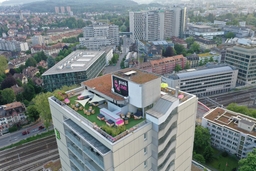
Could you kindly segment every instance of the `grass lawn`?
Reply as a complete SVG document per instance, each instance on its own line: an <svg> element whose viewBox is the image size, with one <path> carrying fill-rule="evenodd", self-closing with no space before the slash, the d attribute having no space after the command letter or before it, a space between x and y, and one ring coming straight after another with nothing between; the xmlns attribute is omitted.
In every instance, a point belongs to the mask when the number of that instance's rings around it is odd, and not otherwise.
<svg viewBox="0 0 256 171"><path fill-rule="evenodd" d="M82 110L78 110L77 112L86 118L93 123L96 123L99 127L105 125L106 125L105 121L101 121L97 119L97 116L100 112L100 108L98 107L92 106L92 110L93 108L95 112L95 114L92 114L88 116L85 114L84 113ZM136 120L132 118L130 118L129 121L130 122L126 125L125 126L126 129L129 129L133 127L139 123L145 120L143 119ZM71 106L71 104L76 104L77 96L74 96L70 98L70 105L68 106ZM87 109L89 109L90 104L88 103L87 103L84 108Z"/></svg>
<svg viewBox="0 0 256 171"><path fill-rule="evenodd" d="M218 150L213 148L214 150L214 156L212 160L210 161L212 162L208 162L207 165L218 170L219 171L232 171L233 168L237 168L238 166L238 159L235 158L235 157L228 155L230 156L224 157L221 155L222 152ZM227 163L227 167L226 165Z"/></svg>

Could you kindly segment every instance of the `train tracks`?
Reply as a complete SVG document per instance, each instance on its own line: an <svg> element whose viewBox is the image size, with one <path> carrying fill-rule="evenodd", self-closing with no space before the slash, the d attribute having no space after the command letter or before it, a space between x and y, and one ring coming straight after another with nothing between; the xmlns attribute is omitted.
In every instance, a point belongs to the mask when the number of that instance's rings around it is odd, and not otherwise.
<svg viewBox="0 0 256 171"><path fill-rule="evenodd" d="M40 167L47 162L58 159L59 157L55 136L51 136L43 139L38 140L32 143L27 144L14 148L3 151L0 152L0 171L16 171L14 170L20 171L25 170L23 171L33 170L36 168Z"/></svg>

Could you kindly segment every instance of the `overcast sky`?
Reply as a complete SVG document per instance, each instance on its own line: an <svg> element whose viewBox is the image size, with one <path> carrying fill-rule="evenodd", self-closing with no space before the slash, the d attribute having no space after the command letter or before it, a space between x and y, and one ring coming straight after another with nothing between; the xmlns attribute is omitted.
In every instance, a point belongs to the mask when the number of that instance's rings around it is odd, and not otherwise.
<svg viewBox="0 0 256 171"><path fill-rule="evenodd" d="M141 3L145 3L145 4L153 2L155 0L132 0L134 1L141 4Z"/></svg>

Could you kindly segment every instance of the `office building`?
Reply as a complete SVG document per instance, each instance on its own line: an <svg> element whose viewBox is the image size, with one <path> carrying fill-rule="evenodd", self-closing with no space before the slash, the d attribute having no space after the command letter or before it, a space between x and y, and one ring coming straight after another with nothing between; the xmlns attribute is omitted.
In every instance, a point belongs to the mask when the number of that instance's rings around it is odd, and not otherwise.
<svg viewBox="0 0 256 171"><path fill-rule="evenodd" d="M132 38L134 41L137 40L143 40L150 41L163 40L169 38L173 37L171 36L179 37L183 38L186 22L186 8L183 8L176 7L166 10L143 11L135 12L129 12L129 16L130 32L132 32L133 33Z"/></svg>
<svg viewBox="0 0 256 171"><path fill-rule="evenodd" d="M66 7L62 6L61 5L60 10L62 14L65 13L65 8Z"/></svg>
<svg viewBox="0 0 256 171"><path fill-rule="evenodd" d="M44 37L41 35L34 35L32 38L32 46L38 45L42 46L44 43Z"/></svg>
<svg viewBox="0 0 256 171"><path fill-rule="evenodd" d="M238 76L238 83L242 84L243 85L255 85L256 83L256 47L254 46L243 45L240 45L229 48L227 48L225 58L225 63L232 65L238 68L239 69Z"/></svg>
<svg viewBox="0 0 256 171"><path fill-rule="evenodd" d="M211 39L214 37L212 36L222 36L224 35L224 31L218 31L218 28L210 27L212 26L202 25L198 25L190 24L188 27L189 29L187 33L188 35L193 36L203 36L204 38Z"/></svg>
<svg viewBox="0 0 256 171"><path fill-rule="evenodd" d="M79 38L80 45L83 46L87 47L87 49L91 49L96 50L103 46L114 45L119 45L119 29L117 25L109 25L103 24L99 24L97 25L93 25L83 28L83 36L85 37Z"/></svg>
<svg viewBox="0 0 256 171"><path fill-rule="evenodd" d="M60 88L65 85L68 86L79 84L83 81L86 80L91 79L97 76L102 70L105 66L106 65L105 52L103 51L90 51L78 50L74 52L73 52L69 55L42 74L42 78L44 83L44 88L48 91L53 91L58 88Z"/></svg>
<svg viewBox="0 0 256 171"><path fill-rule="evenodd" d="M174 74L166 75L166 77L162 77L162 81L168 83L169 86L174 87L178 86L183 91L185 91L194 94L198 96L206 96L219 93L226 92L236 87L237 77L238 73L238 69L235 68L231 66L225 65L219 65L209 64L204 67L200 67L198 68L185 70Z"/></svg>
<svg viewBox="0 0 256 171"><path fill-rule="evenodd" d="M206 128L210 131L211 137L211 142L214 147L218 148L236 156L240 158L246 157L249 152L253 151L254 148L256 148L256 126L255 128L256 119L242 114L238 113L222 108L215 108L204 115L202 119L202 126Z"/></svg>
<svg viewBox="0 0 256 171"><path fill-rule="evenodd" d="M14 40L10 40L0 39L0 50L9 51L25 51L29 50L28 43L26 42L21 42Z"/></svg>
<svg viewBox="0 0 256 171"><path fill-rule="evenodd" d="M55 7L55 12L57 15L60 11L59 12L59 7Z"/></svg>
<svg viewBox="0 0 256 171"><path fill-rule="evenodd" d="M125 69L83 82L81 87L67 92L70 98L71 104L66 105L55 97L50 97L49 102L56 134L62 169L66 171L70 170L125 171L150 171L172 171L176 170L191 171L191 165L197 104L197 98L193 95L166 87L161 90L161 77L151 73L135 69ZM89 102L93 107L86 105L85 109L74 110L69 106L73 107L74 100L78 98L86 98L80 102L84 105ZM94 111L91 115L88 110ZM82 113L86 111L86 116Z"/></svg>

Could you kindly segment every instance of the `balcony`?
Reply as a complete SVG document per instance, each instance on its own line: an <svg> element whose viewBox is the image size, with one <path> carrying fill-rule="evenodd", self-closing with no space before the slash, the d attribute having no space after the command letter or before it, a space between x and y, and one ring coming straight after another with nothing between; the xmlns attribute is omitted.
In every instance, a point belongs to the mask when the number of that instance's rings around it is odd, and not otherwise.
<svg viewBox="0 0 256 171"><path fill-rule="evenodd" d="M68 149L82 162L83 162L83 158L82 154L78 152L78 150L74 148L71 144L68 144Z"/></svg>
<svg viewBox="0 0 256 171"><path fill-rule="evenodd" d="M84 168L74 157L70 156L70 160L80 171L84 171Z"/></svg>
<svg viewBox="0 0 256 171"><path fill-rule="evenodd" d="M92 151L87 148L85 146L83 149L83 152L97 164L102 168L104 168L104 166L103 159L100 159L97 155L96 156L94 152L90 152Z"/></svg>
<svg viewBox="0 0 256 171"><path fill-rule="evenodd" d="M91 171L100 171L94 167L92 163L91 165L91 162L90 162L86 160L85 159L85 163L84 161L86 167Z"/></svg>
<svg viewBox="0 0 256 171"><path fill-rule="evenodd" d="M81 149L82 149L82 143L74 136L69 132L67 130L66 135L67 138L68 136L68 140L69 139L76 145Z"/></svg>

